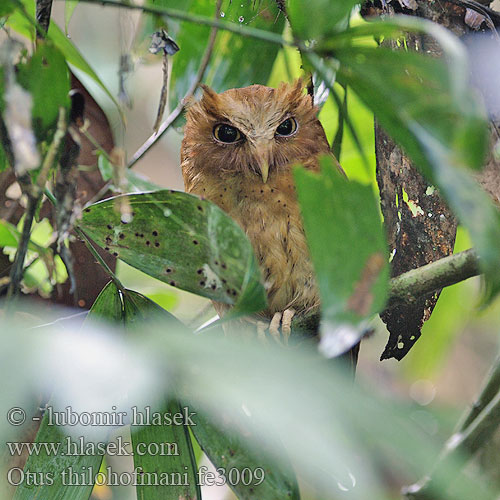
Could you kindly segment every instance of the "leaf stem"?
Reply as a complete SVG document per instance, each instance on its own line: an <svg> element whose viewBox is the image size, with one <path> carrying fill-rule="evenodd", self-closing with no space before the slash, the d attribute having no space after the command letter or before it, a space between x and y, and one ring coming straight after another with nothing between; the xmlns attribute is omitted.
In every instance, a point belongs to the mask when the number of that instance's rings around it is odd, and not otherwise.
<svg viewBox="0 0 500 500"><path fill-rule="evenodd" d="M28 193L27 196L27 204L20 241L19 241L12 269L11 269L9 286L7 292L7 299L10 300L17 295L18 295L21 281L24 273L24 264L28 248L33 222L40 198Z"/></svg>
<svg viewBox="0 0 500 500"><path fill-rule="evenodd" d="M86 234L80 228L75 226L74 229L77 234L80 238L86 245L88 249L95 259L101 265L120 291L124 293L125 288L115 274L110 268L92 244Z"/></svg>

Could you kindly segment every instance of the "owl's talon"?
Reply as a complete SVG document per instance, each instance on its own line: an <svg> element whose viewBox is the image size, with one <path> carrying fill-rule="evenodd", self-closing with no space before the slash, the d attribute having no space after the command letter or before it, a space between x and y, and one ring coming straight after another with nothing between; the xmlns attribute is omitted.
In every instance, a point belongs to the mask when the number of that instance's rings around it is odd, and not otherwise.
<svg viewBox="0 0 500 500"><path fill-rule="evenodd" d="M269 325L269 332L272 337L279 343L281 343L279 328L281 322L282 314L281 312L278 312L274 313L273 317Z"/></svg>
<svg viewBox="0 0 500 500"><path fill-rule="evenodd" d="M291 332L291 323L294 316L296 312L294 309L290 308L285 310L282 315L282 331L283 339L285 344L288 344L288 340L290 336Z"/></svg>
<svg viewBox="0 0 500 500"><path fill-rule="evenodd" d="M258 340L266 344L267 344L268 341L265 332L268 327L268 323L261 321L257 321L257 336Z"/></svg>

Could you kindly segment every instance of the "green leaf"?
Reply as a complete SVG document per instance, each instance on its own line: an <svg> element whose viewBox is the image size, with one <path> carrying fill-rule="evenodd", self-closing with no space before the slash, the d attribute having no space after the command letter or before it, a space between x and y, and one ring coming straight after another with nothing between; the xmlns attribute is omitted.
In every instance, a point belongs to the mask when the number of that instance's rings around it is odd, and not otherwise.
<svg viewBox="0 0 500 500"><path fill-rule="evenodd" d="M62 432L60 427L50 424L47 413L43 418L35 440L40 447L40 452L30 454L26 463L24 471L43 478L43 484L37 483L31 484L26 480L20 483L16 490L13 500L32 500L36 498L60 498L66 500L88 500L93 488L93 484L88 484L70 485L71 479L71 474L97 474L99 470L103 457L102 455L91 455L87 454L75 455L74 447L79 444L78 439L68 437ZM53 447L55 453L49 452L43 443L48 443L48 447Z"/></svg>
<svg viewBox="0 0 500 500"><path fill-rule="evenodd" d="M358 0L338 0L334 1L330 0L295 0L288 3L287 8L290 21L294 35L298 36L299 38L320 40L339 30L339 23L348 18L354 6L361 2Z"/></svg>
<svg viewBox="0 0 500 500"><path fill-rule="evenodd" d="M150 473L153 484L156 477L159 482L163 476L169 478L174 474L187 475L187 485L183 484L164 486L148 486L148 480L143 486L140 482L137 487L138 498L142 500L155 499L165 495L168 490L168 498L178 498L201 499L201 493L197 481L197 469L188 428L182 425L148 425L140 426L141 422L137 421L137 425L132 425L132 443L135 469L142 471L141 477L147 478ZM170 325L178 329L183 326L176 318L143 295L131 290L119 290L113 282L109 282L99 295L91 309L92 319L98 318L114 319L115 322L124 322L127 329L132 332L139 323L144 328L145 321L152 320L161 315L163 326L166 318ZM157 413L162 415L168 412L173 415L182 412L180 404L172 400L165 408L157 408ZM154 408L150 408L150 414L155 413Z"/></svg>
<svg viewBox="0 0 500 500"><path fill-rule="evenodd" d="M122 291L123 301L123 317L128 329L138 323L143 325L145 321L151 320L160 317L163 325L166 322L173 327L183 330L185 326L174 316L151 300L143 295L134 291L126 289Z"/></svg>
<svg viewBox="0 0 500 500"><path fill-rule="evenodd" d="M24 88L30 92L33 98L33 107L32 112L34 125L38 136L43 135L47 129L53 127L56 123L60 107L69 107L69 98L68 94L70 89L68 70L64 56L58 49L50 43L41 43L27 64L18 66L17 80Z"/></svg>
<svg viewBox="0 0 500 500"><path fill-rule="evenodd" d="M222 302L235 305L235 311L242 313L256 312L263 309L266 303L265 292L260 280L260 275L251 245L241 229L233 220L214 204L185 193L164 190L155 192L126 195L97 203L85 209L80 226L96 243L127 263L160 280L188 291ZM115 209L116 199L127 197L133 212L133 220L129 223L122 222L119 214Z"/></svg>
<svg viewBox="0 0 500 500"><path fill-rule="evenodd" d="M229 88L247 86L253 84L266 84L268 80L277 55L280 48L279 45L219 30L211 58L203 81L218 93ZM178 23L169 21L168 28L181 51L172 58L173 64L171 79L171 101L174 106L183 98L195 78L207 45L210 32L209 27L189 22ZM284 14L280 12L274 0L262 0L258 2L247 0L235 2L224 0L221 6L221 20L280 34L284 30L285 20ZM193 0L180 3L175 0L156 0L153 5L161 7L181 9L190 13L213 18L215 11L215 3L209 0Z"/></svg>
<svg viewBox="0 0 500 500"><path fill-rule="evenodd" d="M337 77L340 82L351 87L374 113L378 121L406 151L430 182L438 186L453 211L470 233L479 254L487 285L486 302L500 291L500 255L496 250L500 245L500 215L489 199L466 171L467 167L478 169L483 165L487 143L487 127L484 110L468 86L467 61L459 42L444 30L430 23L399 18L386 23L378 21L371 26L349 30L347 35L334 36L326 43L324 53L334 54L338 68ZM366 36L371 30L379 36L385 29L394 33L403 27L415 31L423 31L436 38L443 48L445 56L439 60L419 53L385 48L370 48L357 43L356 38ZM312 56L311 63L321 70L321 60Z"/></svg>
<svg viewBox="0 0 500 500"><path fill-rule="evenodd" d="M120 111L120 106L113 95L71 41L67 38L62 30L53 21L49 27L48 37L53 41L56 46L63 54L67 62L83 72L91 78L110 98ZM7 25L14 30L30 39L34 39L34 26L35 0L21 0L24 7L24 12L19 8L8 18Z"/></svg>
<svg viewBox="0 0 500 500"><path fill-rule="evenodd" d="M156 478L160 481L162 477L170 478L178 475L182 480L172 483L171 478L169 486L153 485L149 486L146 480L144 485L138 484L136 488L138 498L142 500L156 500L160 498L201 500L201 491L198 482L197 467L187 423L183 425L180 420L183 413L191 413L186 406L185 411L177 401L171 401L164 406L156 408L150 407L150 415L170 415L173 420L172 424L154 425L145 425L139 428L132 424L132 444L134 452L134 465L136 469L141 471L141 476Z"/></svg>
<svg viewBox="0 0 500 500"><path fill-rule="evenodd" d="M12 224L4 220L0 220L0 248L5 247L17 247L19 241L21 237L20 231ZM50 249L42 246L34 242L31 238L28 247L29 250L37 252L41 257L48 256L52 253Z"/></svg>
<svg viewBox="0 0 500 500"><path fill-rule="evenodd" d="M191 427L193 433L200 446L217 470L223 470L228 484L233 490L239 500L253 500L257 498L261 500L288 499L296 500L300 498L298 486L295 476L289 464L285 467L286 460L285 450L281 449L281 444L276 442L272 443L272 453L281 455L281 468L271 464L269 457L271 447L268 443L267 454L257 450L249 451L249 445L253 440L247 428L244 441L230 430L230 426L225 427L215 425L198 412L193 418L196 425ZM239 428L243 428L248 417L242 412L238 424ZM200 479L203 478L203 469L200 467ZM235 478L235 471L239 474Z"/></svg>
<svg viewBox="0 0 500 500"><path fill-rule="evenodd" d="M88 321L92 321L96 319L99 321L108 320L111 322L118 322L123 320L123 306L120 294L120 292L113 281L109 281L101 291L92 306L89 314L86 319Z"/></svg>
<svg viewBox="0 0 500 500"><path fill-rule="evenodd" d="M11 0L3 0L1 5L0 6L0 17L2 17L6 16L10 14L14 11L15 6Z"/></svg>
<svg viewBox="0 0 500 500"><path fill-rule="evenodd" d="M321 175L316 174L301 168L295 170L295 180L308 243L320 292L322 313L322 335L328 335L329 354L333 356L342 353L358 341L360 333L347 338L342 335L343 331L339 326L344 324L357 325L364 319L382 310L386 300L389 275L385 237L380 219L378 205L371 188L345 178L334 163L332 157L320 157Z"/></svg>
<svg viewBox="0 0 500 500"><path fill-rule="evenodd" d="M9 163L8 163L6 154L2 145L1 143L0 146L0 173L4 171L9 167Z"/></svg>
<svg viewBox="0 0 500 500"><path fill-rule="evenodd" d="M79 0L65 0L65 8L64 12L65 22L65 31L67 34L69 23L72 17L74 11L79 2Z"/></svg>

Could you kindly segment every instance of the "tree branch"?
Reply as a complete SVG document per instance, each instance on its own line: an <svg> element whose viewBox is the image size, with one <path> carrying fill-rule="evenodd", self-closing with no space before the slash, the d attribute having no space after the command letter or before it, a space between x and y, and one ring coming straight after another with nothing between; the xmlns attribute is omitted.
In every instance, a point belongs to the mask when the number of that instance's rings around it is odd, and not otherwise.
<svg viewBox="0 0 500 500"><path fill-rule="evenodd" d="M452 285L465 280L473 276L480 274L479 263L479 259L473 248L468 250L446 257L409 271L398 276L390 280L388 306L389 308L402 303L413 303L419 298L447 286Z"/></svg>
<svg viewBox="0 0 500 500"><path fill-rule="evenodd" d="M38 24L36 30L36 35L39 40L45 38L49 28L51 14L52 4L52 0L36 0L36 20Z"/></svg>
<svg viewBox="0 0 500 500"><path fill-rule="evenodd" d="M473 248L465 251L446 257L402 274L390 280L389 287L389 297L387 303L387 308L391 308L399 304L413 303L419 298L446 287L480 274L479 258ZM295 318L291 328L312 336L316 334L320 323L319 313L314 313L309 315Z"/></svg>

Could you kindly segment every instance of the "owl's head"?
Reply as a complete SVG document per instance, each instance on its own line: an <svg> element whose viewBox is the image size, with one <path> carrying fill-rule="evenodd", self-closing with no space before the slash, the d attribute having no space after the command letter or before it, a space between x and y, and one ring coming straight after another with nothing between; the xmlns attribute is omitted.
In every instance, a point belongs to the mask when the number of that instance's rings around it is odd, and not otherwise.
<svg viewBox="0 0 500 500"><path fill-rule="evenodd" d="M202 171L215 170L221 174L238 173L257 176L263 181L296 163L307 161L320 153L328 153L328 144L322 127L316 116L317 110L314 106L311 97L305 93L303 83L299 80L293 85L283 83L276 89L260 85L231 89L219 94L207 87L203 86L204 94L200 101L190 105L186 115L187 120L182 148L182 157L183 167Z"/></svg>

